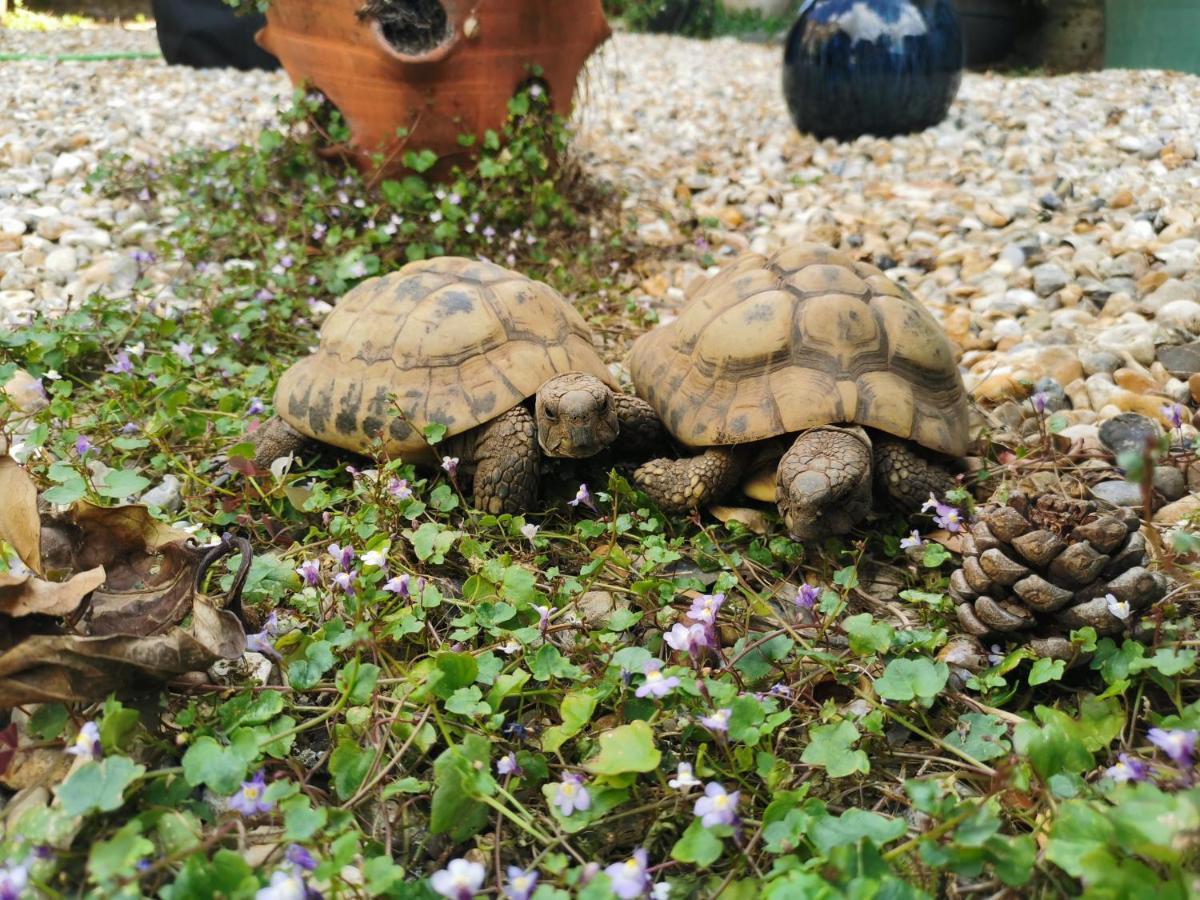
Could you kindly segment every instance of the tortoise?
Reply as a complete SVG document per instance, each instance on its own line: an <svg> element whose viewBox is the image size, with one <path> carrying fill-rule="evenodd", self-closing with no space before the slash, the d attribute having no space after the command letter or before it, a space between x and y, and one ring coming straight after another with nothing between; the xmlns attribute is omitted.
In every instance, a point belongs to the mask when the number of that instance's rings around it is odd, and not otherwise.
<svg viewBox="0 0 1200 900"><path fill-rule="evenodd" d="M536 499L540 456L582 458L594 456L622 435L625 448L652 444L663 432L648 403L618 390L612 376L593 346L591 334L582 317L551 287L489 262L446 257L409 263L394 273L361 282L341 299L322 325L318 349L283 372L274 394L276 415L255 432L256 464L262 468L311 439L358 453L378 452L418 464L435 464L442 455L458 459L458 472L473 482L475 507L491 513L528 511ZM426 441L424 427L435 423L445 426L445 442L434 447Z"/></svg>
<svg viewBox="0 0 1200 900"><path fill-rule="evenodd" d="M912 295L875 268L824 245L802 243L785 247L769 257L746 252L695 291L676 319L638 338L631 351L630 370L637 393L649 402L673 437L698 454L684 459L651 459L635 471L634 482L667 512L681 512L721 498L765 453L774 471L774 499L791 534L800 540L849 531L872 505L872 482L905 511L915 512L931 493L941 495L955 485L946 458L964 455L968 445L967 399L950 343L929 312ZM790 447L765 443L780 437L794 437Z"/></svg>

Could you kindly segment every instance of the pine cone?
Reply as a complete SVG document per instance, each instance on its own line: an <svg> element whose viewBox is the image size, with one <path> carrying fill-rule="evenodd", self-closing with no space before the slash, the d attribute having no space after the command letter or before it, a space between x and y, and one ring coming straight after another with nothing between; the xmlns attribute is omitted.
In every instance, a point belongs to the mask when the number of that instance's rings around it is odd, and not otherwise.
<svg viewBox="0 0 1200 900"><path fill-rule="evenodd" d="M1093 502L1044 494L1033 504L1024 494L1016 494L1004 505L981 506L963 542L963 565L950 576L950 594L957 604L958 621L966 632L979 637L1005 635L1025 637L1038 655L1062 658L1074 656L1068 637L1071 630L1091 625L1099 635L1118 634L1134 624L1139 615L1166 594L1167 580L1162 574L1147 571L1146 539L1139 533L1139 518L1129 509L1099 514ZM1131 615L1124 620L1110 613L1106 594L1130 605Z"/></svg>

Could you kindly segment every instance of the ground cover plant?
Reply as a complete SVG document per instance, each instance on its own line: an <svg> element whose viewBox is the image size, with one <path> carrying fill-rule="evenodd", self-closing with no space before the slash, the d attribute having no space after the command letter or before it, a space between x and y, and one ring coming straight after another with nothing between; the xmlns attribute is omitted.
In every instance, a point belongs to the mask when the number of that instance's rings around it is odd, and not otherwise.
<svg viewBox="0 0 1200 900"><path fill-rule="evenodd" d="M254 472L246 437L268 414L275 377L310 346L327 305L360 280L430 254L480 254L556 284L606 337L611 357L653 317L620 297L620 277L637 253L611 199L559 164L567 140L535 86L513 100L511 127L484 140L478 167L437 186L424 177L434 160L414 150L408 177L369 184L314 152L323 135L337 141L341 123L316 97L299 96L294 114L256 144L181 158L151 170L114 160L95 185L174 211L175 230L156 252L189 269L191 296L168 300L148 277L135 284L135 303L92 297L73 312L0 336L0 435L24 468L0 468L4 649L105 608L54 592L67 613L34 604L30 567L68 585L47 561L60 534L178 478L180 509L168 491L106 563L163 609L162 548L186 535L157 531L161 520L222 551L183 557L184 617L168 623L195 638L235 644L233 659L158 682L143 674L90 698L21 702L0 736L5 792L0 895L214 897L657 897L1188 896L1195 893L1200 811L1194 764L1200 713L1187 563L1196 546L1186 528L1171 535L1157 556L1181 584L1152 610L1150 632L1102 637L1085 628L1070 634L1081 663L1033 659L1025 649L961 641L947 590L972 495L958 491L919 522L879 519L849 539L796 544L764 516L669 518L647 505L618 470L571 483L558 513L491 517L467 509L451 463L434 476L396 460L316 459ZM987 492L1059 464L1050 415L1031 447L995 448L982 475ZM0 691L62 690L53 656L37 668L0 668ZM1178 443L1123 465L1135 481L1194 458Z"/></svg>

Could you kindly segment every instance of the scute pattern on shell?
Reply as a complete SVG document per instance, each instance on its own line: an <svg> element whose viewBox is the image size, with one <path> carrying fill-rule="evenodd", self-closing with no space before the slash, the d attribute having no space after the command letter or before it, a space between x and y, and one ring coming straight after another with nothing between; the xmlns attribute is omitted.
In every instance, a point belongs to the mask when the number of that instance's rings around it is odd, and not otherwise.
<svg viewBox="0 0 1200 900"><path fill-rule="evenodd" d="M410 263L394 273L362 282L341 299L321 328L319 349L284 372L274 394L277 413L297 430L319 441L361 453L379 436L387 453L419 461L429 455L420 430L432 423L444 424L450 437L491 420L532 396L547 378L573 371L588 372L613 387L614 381L593 346L590 331L581 316L551 287L491 263L452 257Z"/></svg>
<svg viewBox="0 0 1200 900"><path fill-rule="evenodd" d="M1068 639L1071 630L1091 625L1099 635L1116 634L1133 627L1141 613L1164 596L1168 585L1164 575L1147 570L1146 541L1139 531L1139 518L1129 510L1101 514L1092 502L1044 495L1033 502L1023 494L1014 494L1005 505L980 506L963 544L963 566L951 575L949 593L956 602L959 622L966 632L979 637L1007 635L1025 637L1038 655L1075 656ZM1107 594L1129 604L1132 612L1126 621L1109 612Z"/></svg>
<svg viewBox="0 0 1200 900"><path fill-rule="evenodd" d="M769 258L748 252L700 288L676 320L639 338L632 351L629 367L639 394L652 404L675 438L692 447L740 444L833 423L855 423L880 430L950 455L963 455L968 445L966 396L949 341L929 312L910 294L872 266L818 243L787 246Z"/></svg>

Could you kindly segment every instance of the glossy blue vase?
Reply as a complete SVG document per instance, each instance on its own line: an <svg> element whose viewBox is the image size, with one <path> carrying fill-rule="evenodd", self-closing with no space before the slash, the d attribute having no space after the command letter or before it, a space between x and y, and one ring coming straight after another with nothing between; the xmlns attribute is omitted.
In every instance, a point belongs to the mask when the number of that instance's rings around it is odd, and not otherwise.
<svg viewBox="0 0 1200 900"><path fill-rule="evenodd" d="M943 120L961 82L964 51L961 27L951 0L806 0L786 40L784 55L783 90L794 122L799 130L818 136L849 140L864 134L887 136L922 130Z"/></svg>

